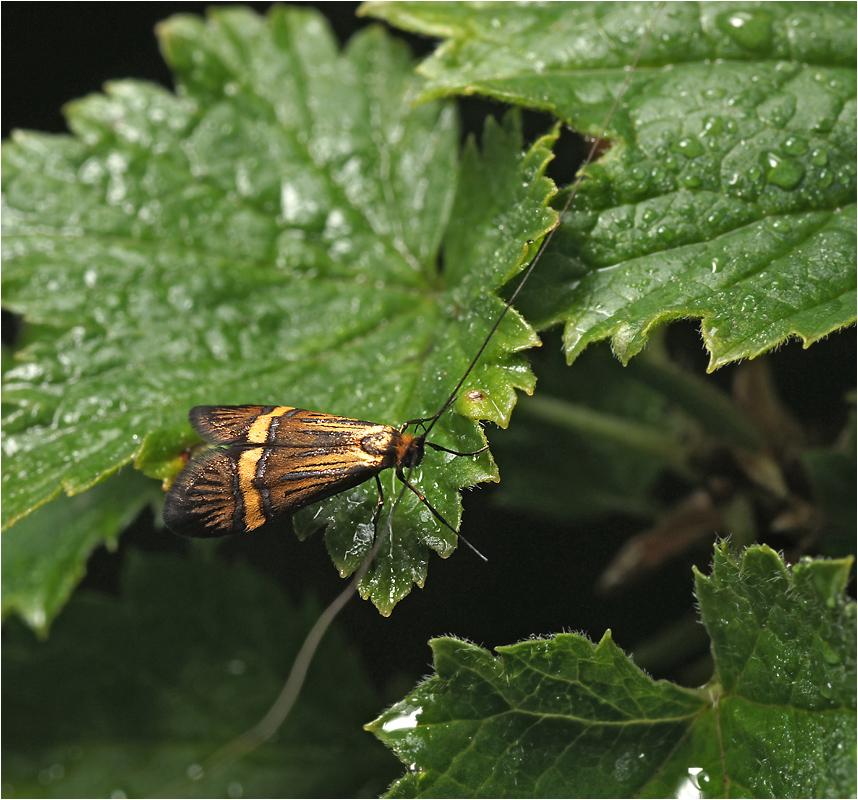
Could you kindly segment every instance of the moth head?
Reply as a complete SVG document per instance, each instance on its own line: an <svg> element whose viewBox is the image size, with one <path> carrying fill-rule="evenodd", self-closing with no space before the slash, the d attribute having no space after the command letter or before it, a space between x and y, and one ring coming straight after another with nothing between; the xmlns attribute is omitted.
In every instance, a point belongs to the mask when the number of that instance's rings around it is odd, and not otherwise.
<svg viewBox="0 0 858 800"><path fill-rule="evenodd" d="M404 450L400 460L400 466L405 469L408 469L419 466L424 456L425 442L425 435L410 437L410 440ZM409 435L405 434L406 438Z"/></svg>

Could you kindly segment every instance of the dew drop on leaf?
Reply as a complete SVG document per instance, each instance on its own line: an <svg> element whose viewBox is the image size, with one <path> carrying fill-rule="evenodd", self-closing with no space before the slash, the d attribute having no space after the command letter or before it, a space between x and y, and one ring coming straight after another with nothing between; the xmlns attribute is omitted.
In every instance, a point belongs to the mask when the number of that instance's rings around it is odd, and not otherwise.
<svg viewBox="0 0 858 800"><path fill-rule="evenodd" d="M785 152L790 155L800 155L804 153L808 150L809 145L803 138L796 136L789 136L782 142L782 147Z"/></svg>
<svg viewBox="0 0 858 800"><path fill-rule="evenodd" d="M817 147L811 151L809 159L814 165L823 166L828 163L828 155L826 150Z"/></svg>
<svg viewBox="0 0 858 800"><path fill-rule="evenodd" d="M721 15L718 20L718 26L743 48L754 50L761 50L769 46L772 37L771 14L766 11L760 11L752 12L743 11Z"/></svg>
<svg viewBox="0 0 858 800"><path fill-rule="evenodd" d="M805 175L805 166L795 159L784 159L771 169L767 175L768 182L781 188L787 190L795 189L802 181Z"/></svg>
<svg viewBox="0 0 858 800"><path fill-rule="evenodd" d="M694 158L704 153L704 148L698 139L694 137L685 137L674 143L672 149L688 158Z"/></svg>

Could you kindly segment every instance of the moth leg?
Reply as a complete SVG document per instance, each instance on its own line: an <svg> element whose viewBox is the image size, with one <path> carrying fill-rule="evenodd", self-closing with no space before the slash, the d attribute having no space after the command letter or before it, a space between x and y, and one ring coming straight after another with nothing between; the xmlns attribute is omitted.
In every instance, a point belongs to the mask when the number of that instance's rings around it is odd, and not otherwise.
<svg viewBox="0 0 858 800"><path fill-rule="evenodd" d="M418 426L423 425L425 428L425 423L430 421L435 418L419 418L410 420L402 424L399 429L400 433L405 432L408 427L413 426Z"/></svg>
<svg viewBox="0 0 858 800"><path fill-rule="evenodd" d="M466 539L429 503L421 492L408 481L401 469L397 469L396 472L397 477L405 486L409 488L440 522L456 534L458 538L477 554L484 562L489 560Z"/></svg>
<svg viewBox="0 0 858 800"><path fill-rule="evenodd" d="M378 536L377 526L384 504L384 497L382 485L379 476L375 475L378 493L378 499L376 507L373 512L372 517L372 522L374 530L374 541Z"/></svg>
<svg viewBox="0 0 858 800"><path fill-rule="evenodd" d="M458 456L473 456L483 452L489 449L490 445L486 445L478 450L471 452L461 452L449 449L429 442L424 442L425 445L435 450L452 454Z"/></svg>
<svg viewBox="0 0 858 800"><path fill-rule="evenodd" d="M449 523L443 517L428 501L422 493L408 481L401 469L397 469L396 474L398 479L415 494L418 498L442 524L458 535L458 531Z"/></svg>

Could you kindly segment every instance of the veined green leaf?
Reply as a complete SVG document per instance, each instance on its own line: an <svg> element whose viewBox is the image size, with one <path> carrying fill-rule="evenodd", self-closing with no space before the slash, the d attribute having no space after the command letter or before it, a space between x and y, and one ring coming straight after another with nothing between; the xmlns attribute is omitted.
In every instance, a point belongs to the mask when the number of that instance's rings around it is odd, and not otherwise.
<svg viewBox="0 0 858 800"><path fill-rule="evenodd" d="M163 50L176 75L177 95L138 82L119 82L67 108L72 137L19 133L3 147L4 302L30 324L27 342L5 380L3 515L7 526L58 494L82 492L133 460L159 478L190 439L187 410L197 404L283 403L392 425L437 412L453 389L503 306L493 292L523 267L531 247L557 219L546 205L554 187L542 176L551 136L523 152L515 119L487 128L482 156L471 146L457 164L457 126L452 109L438 104L415 106L415 81L407 51L375 27L355 37L341 55L323 21L313 12L275 8L265 20L246 10L220 8L207 21L176 16L158 28ZM520 351L538 342L525 320L510 313L465 388L483 392L482 403L462 402L432 430L436 443L458 450L476 450L485 442L477 418L506 425L518 388L532 390L533 378ZM426 574L429 548L447 557L457 541L410 495L399 505L391 542L361 586L385 614ZM490 456L453 460L432 452L411 477L452 526L462 517L458 488L497 477ZM375 487L357 489L314 510L329 523L328 545L341 572L352 572L369 547L362 529L340 515L343 502L366 524L375 500ZM399 490L392 476L384 482L389 495Z"/></svg>
<svg viewBox="0 0 858 800"><path fill-rule="evenodd" d="M31 514L3 535L2 582L2 615L4 619L11 613L17 613L38 633L45 635L54 618L70 597L75 587L86 571L85 566L90 553L99 543L114 548L121 531L130 524L144 506L157 499L158 487L142 475L129 470L124 470L90 491L73 497L61 497Z"/></svg>
<svg viewBox="0 0 858 800"><path fill-rule="evenodd" d="M612 3L503 4L368 3L363 10L409 29L447 40L420 69L428 80L426 98L476 93L551 112L588 135L598 136L649 25L654 27L628 89L606 129L611 151L590 169L547 259L517 306L538 329L563 322L567 359L571 362L588 344L607 337L624 363L641 350L652 327L675 318L700 317L712 369L734 360L753 357L794 336L809 344L856 320L856 30L853 4L768 3L752 7L739 3Z"/></svg>
<svg viewBox="0 0 858 800"><path fill-rule="evenodd" d="M621 653L607 633L597 646L580 635L564 634L497 648L498 658L475 645L448 638L432 642L437 673L369 726L411 769L394 787L389 796L670 797L690 790L716 797L832 797L853 795L856 789L854 760L856 714L855 605L843 599L852 561L805 561L789 570L769 547L752 547L739 559L718 545L711 577L697 576L697 591L703 621L712 639L716 673L710 684L696 692L649 678Z"/></svg>

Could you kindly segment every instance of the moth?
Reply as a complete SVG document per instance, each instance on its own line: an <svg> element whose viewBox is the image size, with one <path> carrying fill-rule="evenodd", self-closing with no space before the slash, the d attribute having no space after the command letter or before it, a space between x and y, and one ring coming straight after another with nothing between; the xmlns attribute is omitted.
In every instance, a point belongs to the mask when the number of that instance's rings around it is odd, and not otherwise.
<svg viewBox="0 0 858 800"><path fill-rule="evenodd" d="M286 406L196 406L188 414L193 428L209 443L217 446L191 461L169 488L164 507L164 521L173 532L192 537L215 537L253 530L268 520L291 513L375 478L378 490L378 502L372 518L374 525L385 501L378 473L393 467L399 480L449 529L456 531L409 481L405 471L420 465L426 447L460 456L477 455L488 447L466 454L426 441L426 432L417 435L407 432L407 427L424 425L436 418L411 420L399 428Z"/></svg>

